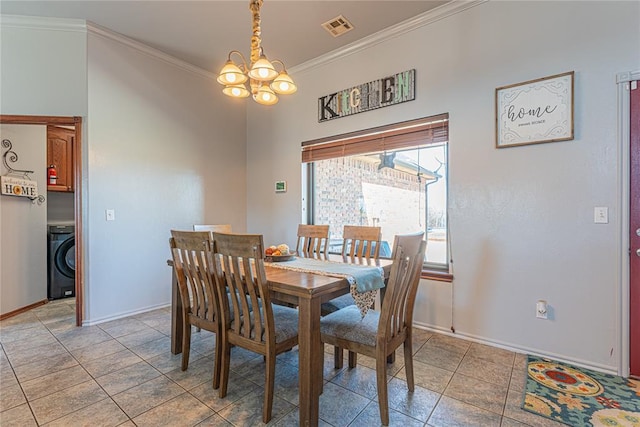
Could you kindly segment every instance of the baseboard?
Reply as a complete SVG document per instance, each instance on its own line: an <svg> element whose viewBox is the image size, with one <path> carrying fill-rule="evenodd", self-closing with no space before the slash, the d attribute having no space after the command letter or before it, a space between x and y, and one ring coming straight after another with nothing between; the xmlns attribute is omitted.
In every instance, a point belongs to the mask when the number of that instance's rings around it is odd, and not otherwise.
<svg viewBox="0 0 640 427"><path fill-rule="evenodd" d="M46 299L12 311L4 314L0 314L0 320L4 320L14 316L30 310L41 305L48 303L48 299Z"/></svg>
<svg viewBox="0 0 640 427"><path fill-rule="evenodd" d="M487 345L518 353L528 354L551 359L596 371L614 375L618 375L617 367L598 364L564 355L554 353L542 352L538 349L520 346L489 339L469 334L459 332L453 333L448 329L441 327L418 322L414 322L414 327L421 329L439 333L473 342Z"/></svg>
<svg viewBox="0 0 640 427"><path fill-rule="evenodd" d="M82 322L82 326L89 326L94 325L135 315L147 312L166 307L170 307L171 303L169 302L167 303L163 303L143 308L130 311L122 312L112 315L94 319L86 319Z"/></svg>

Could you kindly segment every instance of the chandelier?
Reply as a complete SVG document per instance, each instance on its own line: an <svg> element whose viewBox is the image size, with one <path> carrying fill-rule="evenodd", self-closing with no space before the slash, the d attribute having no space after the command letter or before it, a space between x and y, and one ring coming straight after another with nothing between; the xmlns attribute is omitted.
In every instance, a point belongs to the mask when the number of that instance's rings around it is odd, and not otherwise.
<svg viewBox="0 0 640 427"><path fill-rule="evenodd" d="M249 67L241 52L234 50L229 53L227 61L216 80L224 86L223 93L234 98L244 98L252 94L255 101L264 105L272 105L278 102L278 93L287 95L296 92L297 87L286 71L284 64L278 60L269 61L263 52L261 45L260 8L264 0L250 0L249 8L253 17L253 34L251 38L251 51ZM231 58L233 54L237 54L242 61L238 66ZM283 69L278 72L274 66L277 62ZM245 84L249 81L250 93Z"/></svg>

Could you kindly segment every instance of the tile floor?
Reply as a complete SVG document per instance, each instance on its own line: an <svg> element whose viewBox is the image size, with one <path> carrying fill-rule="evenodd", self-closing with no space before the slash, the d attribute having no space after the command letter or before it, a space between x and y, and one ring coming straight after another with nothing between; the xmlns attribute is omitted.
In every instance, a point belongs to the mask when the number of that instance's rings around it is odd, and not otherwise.
<svg viewBox="0 0 640 427"><path fill-rule="evenodd" d="M250 426L261 425L262 390L264 382L263 357L237 348L233 350L232 370L227 398L220 399L211 385L215 336L208 332L193 333L189 370L180 371L181 356L170 354L170 314L167 308L88 327L74 328L74 299L56 301L0 322L0 425L5 426ZM391 426L562 426L557 423L521 410L519 406L525 378L525 355L415 329L414 356L416 391L412 394L407 392L401 350L397 354L396 363L388 366ZM380 425L376 394L374 360L360 356L357 368L335 370L333 366L332 348L326 347L324 372L325 384L320 403L321 426L367 426ZM298 426L297 350L278 356L272 426Z"/></svg>

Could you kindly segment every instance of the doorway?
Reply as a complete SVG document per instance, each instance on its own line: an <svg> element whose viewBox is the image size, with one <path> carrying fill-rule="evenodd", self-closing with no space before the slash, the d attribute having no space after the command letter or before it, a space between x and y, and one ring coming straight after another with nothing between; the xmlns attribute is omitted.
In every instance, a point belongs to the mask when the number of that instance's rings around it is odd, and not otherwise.
<svg viewBox="0 0 640 427"><path fill-rule="evenodd" d="M72 145L70 154L71 158L71 166L73 170L73 223L75 230L75 281L74 285L75 291L75 316L76 326L82 326L83 315L84 311L83 296L84 283L83 276L83 246L82 213L82 178L81 174L82 168L82 117L39 116L0 115L0 124L38 125L64 127L73 131L74 142ZM17 314L31 307L29 306L15 310L9 314Z"/></svg>

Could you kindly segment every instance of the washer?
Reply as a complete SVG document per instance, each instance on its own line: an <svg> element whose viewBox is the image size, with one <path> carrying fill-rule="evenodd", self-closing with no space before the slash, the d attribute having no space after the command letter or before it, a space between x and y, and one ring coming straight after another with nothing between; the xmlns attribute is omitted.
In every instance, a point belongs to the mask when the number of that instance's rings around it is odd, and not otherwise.
<svg viewBox="0 0 640 427"><path fill-rule="evenodd" d="M48 236L49 243L48 248L48 289L47 293L49 299L57 299L75 296L75 237L73 225L50 225Z"/></svg>

